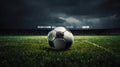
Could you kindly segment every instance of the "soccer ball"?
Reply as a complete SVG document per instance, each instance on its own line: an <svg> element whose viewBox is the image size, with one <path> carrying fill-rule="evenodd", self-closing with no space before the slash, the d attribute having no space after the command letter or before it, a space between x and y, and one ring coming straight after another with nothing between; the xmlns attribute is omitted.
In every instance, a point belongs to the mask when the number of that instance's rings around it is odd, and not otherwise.
<svg viewBox="0 0 120 67"><path fill-rule="evenodd" d="M73 38L74 40L73 35L73 34L65 28L63 27L56 27L56 28L49 32L48 35L48 42L51 48L53 49L60 50L69 49L72 44L73 44Z"/></svg>

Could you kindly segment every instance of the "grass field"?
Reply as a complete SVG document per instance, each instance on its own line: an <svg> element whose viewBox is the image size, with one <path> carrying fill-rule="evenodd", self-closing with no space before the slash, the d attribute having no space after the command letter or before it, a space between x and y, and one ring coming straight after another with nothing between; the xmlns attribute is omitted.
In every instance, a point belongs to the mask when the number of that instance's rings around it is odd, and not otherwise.
<svg viewBox="0 0 120 67"><path fill-rule="evenodd" d="M69 50L61 51L59 51L51 50L47 42L47 37L45 36L0 36L0 67L119 67L120 59L120 36L75 36L74 39L74 43Z"/></svg>

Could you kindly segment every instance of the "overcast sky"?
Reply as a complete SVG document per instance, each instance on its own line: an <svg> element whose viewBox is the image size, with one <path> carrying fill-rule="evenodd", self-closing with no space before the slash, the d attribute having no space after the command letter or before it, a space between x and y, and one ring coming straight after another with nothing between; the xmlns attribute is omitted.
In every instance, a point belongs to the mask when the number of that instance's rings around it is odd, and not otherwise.
<svg viewBox="0 0 120 67"><path fill-rule="evenodd" d="M90 26L91 29L96 29L113 28L120 28L120 1L118 0L1 0L0 3L0 18L1 16L0 23L0 29L4 29L4 28L8 29L12 28L13 29L36 29L38 25L39 26L44 25L42 26L54 25L67 26L65 25L74 26L81 26L85 25L86 26Z"/></svg>

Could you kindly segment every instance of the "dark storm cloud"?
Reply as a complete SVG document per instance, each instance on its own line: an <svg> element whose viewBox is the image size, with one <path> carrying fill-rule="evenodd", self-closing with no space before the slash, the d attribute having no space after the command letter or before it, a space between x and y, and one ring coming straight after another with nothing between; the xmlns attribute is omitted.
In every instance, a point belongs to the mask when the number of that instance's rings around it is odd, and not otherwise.
<svg viewBox="0 0 120 67"><path fill-rule="evenodd" d="M57 0L53 0L49 2L49 6L50 6L52 12L59 12L57 13L61 12L72 15L90 15L95 16L93 15L98 16L104 16L111 15L117 12L117 8L118 10L120 6L117 0L115 3L114 1L106 0L63 0L55 1Z"/></svg>
<svg viewBox="0 0 120 67"><path fill-rule="evenodd" d="M79 15L86 15L93 14L95 11L95 13L99 13L99 11L96 11L100 9L97 9L100 5L106 1L107 0L74 0L68 1L70 0L65 0L63 1L59 1L51 2L53 1L50 2L51 10L54 12L63 12L68 14Z"/></svg>
<svg viewBox="0 0 120 67"><path fill-rule="evenodd" d="M79 27L86 26L90 26L90 28L114 28L115 24L119 24L117 23L119 22L113 22L118 19L116 16L116 15L109 16L103 17L97 17L86 15L88 16L73 16L62 14L60 14L59 13L58 18L64 21L61 22L64 22L63 25L68 25L81 26ZM56 15L55 14L55 16L56 16ZM117 25L117 26L118 26L119 25Z"/></svg>
<svg viewBox="0 0 120 67"><path fill-rule="evenodd" d="M118 19L120 19L120 17L117 16L119 16L120 6L120 2L117 0L111 1L113 0L70 0L72 1L64 0L66 1L62 1L50 2L52 3L50 7L51 7L52 12L51 16L57 17L62 20L64 21L63 25L73 25L77 26L78 24L79 26L88 25L92 27L90 28L110 28L119 27L119 23L120 24Z"/></svg>
<svg viewBox="0 0 120 67"><path fill-rule="evenodd" d="M1 12L0 13L2 18L0 22L1 22L0 25L1 26L0 28L7 28L5 27L11 28L9 27L18 28L27 28L25 29L32 28L30 29L35 28L39 25L73 25L77 26L78 25L80 26L85 25L89 25L93 27L94 28L106 28L119 27L120 25L119 21L120 17L120 4L119 0L18 0L20 1L12 0L1 0L0 5Z"/></svg>

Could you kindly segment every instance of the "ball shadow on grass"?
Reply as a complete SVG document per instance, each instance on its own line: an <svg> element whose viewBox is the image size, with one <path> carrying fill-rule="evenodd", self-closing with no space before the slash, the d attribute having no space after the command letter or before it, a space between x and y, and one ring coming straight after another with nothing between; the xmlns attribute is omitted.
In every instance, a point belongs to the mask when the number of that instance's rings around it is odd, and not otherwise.
<svg viewBox="0 0 120 67"><path fill-rule="evenodd" d="M67 51L72 49L68 48L70 49L54 49L49 47L45 47L44 49L43 47L43 50L50 51L58 51L56 52L61 51Z"/></svg>

